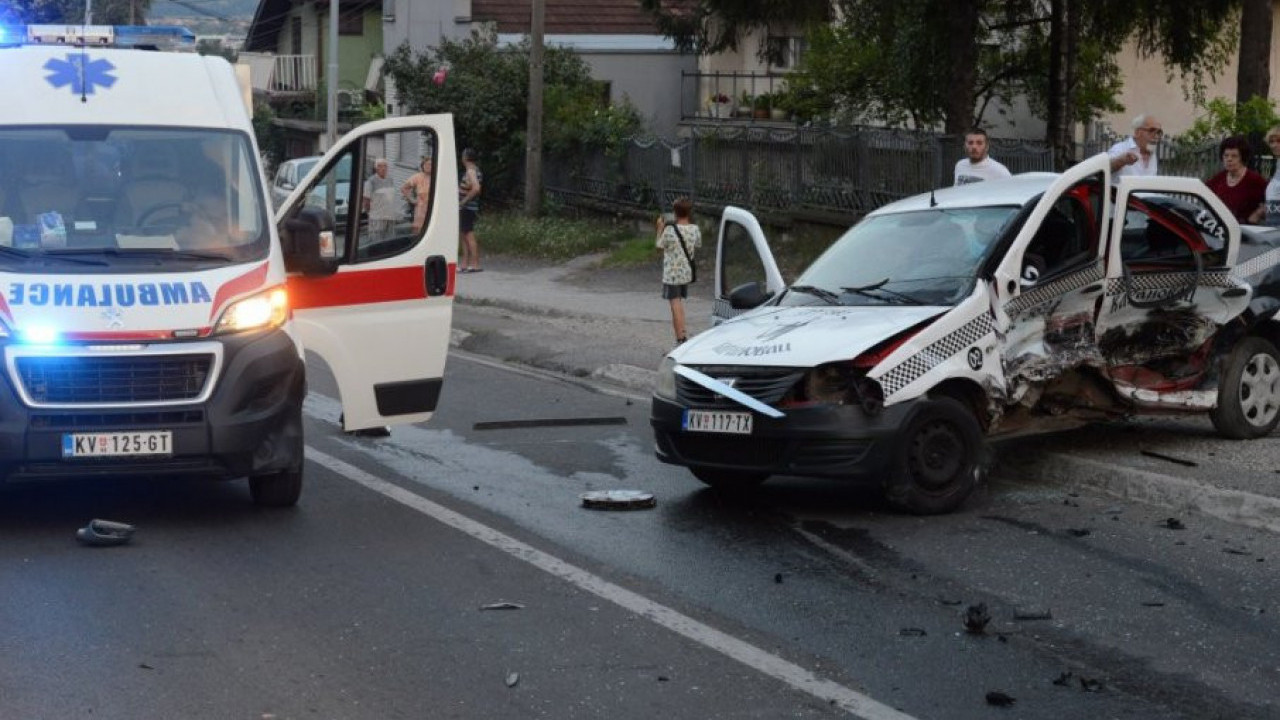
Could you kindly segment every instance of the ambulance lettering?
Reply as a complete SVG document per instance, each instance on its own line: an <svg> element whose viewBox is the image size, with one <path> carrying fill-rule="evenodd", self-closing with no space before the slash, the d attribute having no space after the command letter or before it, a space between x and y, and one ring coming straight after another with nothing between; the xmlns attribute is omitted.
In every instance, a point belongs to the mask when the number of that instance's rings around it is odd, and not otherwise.
<svg viewBox="0 0 1280 720"><path fill-rule="evenodd" d="M10 283L6 300L11 306L94 307L168 306L212 303L212 297L202 281L189 282L121 284L115 283L91 284L59 283Z"/></svg>

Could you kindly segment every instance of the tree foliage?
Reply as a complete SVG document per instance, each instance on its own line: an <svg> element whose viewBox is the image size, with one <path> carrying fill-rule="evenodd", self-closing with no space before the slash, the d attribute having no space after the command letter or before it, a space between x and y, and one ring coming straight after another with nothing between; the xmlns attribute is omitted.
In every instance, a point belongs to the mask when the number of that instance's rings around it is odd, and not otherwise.
<svg viewBox="0 0 1280 720"><path fill-rule="evenodd" d="M84 22L85 0L1 0L0 5L0 22L35 24L76 24ZM145 19L152 0L94 0L92 7L92 23L98 25L146 24Z"/></svg>
<svg viewBox="0 0 1280 720"><path fill-rule="evenodd" d="M529 43L499 49L493 36L475 32L465 40L445 40L428 52L414 53L406 43L385 58L384 73L393 80L399 101L408 113L453 113L459 147L474 147L479 152L485 173L486 192L506 193L515 188L521 176L525 152L529 66ZM640 131L639 113L627 102L611 105L605 102L601 85L591 78L585 61L568 49L547 47L544 56L544 148L551 152L562 151L583 143L608 146Z"/></svg>

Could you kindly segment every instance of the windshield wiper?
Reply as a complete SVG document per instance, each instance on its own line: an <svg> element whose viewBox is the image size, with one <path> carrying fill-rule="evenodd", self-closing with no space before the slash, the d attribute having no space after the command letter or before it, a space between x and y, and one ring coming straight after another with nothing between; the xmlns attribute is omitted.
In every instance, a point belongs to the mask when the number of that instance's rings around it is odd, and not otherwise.
<svg viewBox="0 0 1280 720"><path fill-rule="evenodd" d="M886 300L885 296L915 305L924 305L929 304L919 299L897 291L882 287L891 281L888 277L880 281L859 287L841 287L842 291L856 294L873 299Z"/></svg>
<svg viewBox="0 0 1280 720"><path fill-rule="evenodd" d="M30 252L8 246L0 246L0 254L14 257L25 258L30 258L31 254Z"/></svg>
<svg viewBox="0 0 1280 720"><path fill-rule="evenodd" d="M227 261L231 258L224 254L195 251L189 251L155 248L79 248L48 250L46 254L74 259L68 256L80 256L103 255L113 257L177 258L184 259Z"/></svg>
<svg viewBox="0 0 1280 720"><path fill-rule="evenodd" d="M813 295L832 305L840 305L839 295L829 290L820 287L809 285L796 285L789 288L792 291Z"/></svg>

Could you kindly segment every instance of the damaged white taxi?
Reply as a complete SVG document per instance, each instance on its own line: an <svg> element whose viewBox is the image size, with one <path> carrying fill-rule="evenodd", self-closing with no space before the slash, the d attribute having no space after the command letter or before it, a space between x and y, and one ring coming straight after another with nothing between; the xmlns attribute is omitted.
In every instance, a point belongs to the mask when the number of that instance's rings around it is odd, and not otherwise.
<svg viewBox="0 0 1280 720"><path fill-rule="evenodd" d="M1280 323L1280 230L1239 226L1219 199L1198 179L1165 177L1123 178L1113 186L1105 153L1060 174L1036 173L931 192L881 207L850 229L789 286L785 284L754 216L729 207L721 219L716 262L716 326L672 350L660 366L651 415L659 460L688 467L700 481L717 488L744 488L776 475L840 478L879 484L894 507L921 514L950 512L962 504L980 477L985 439L1137 415L1208 413L1220 434L1238 439L1266 436L1280 420Z"/></svg>

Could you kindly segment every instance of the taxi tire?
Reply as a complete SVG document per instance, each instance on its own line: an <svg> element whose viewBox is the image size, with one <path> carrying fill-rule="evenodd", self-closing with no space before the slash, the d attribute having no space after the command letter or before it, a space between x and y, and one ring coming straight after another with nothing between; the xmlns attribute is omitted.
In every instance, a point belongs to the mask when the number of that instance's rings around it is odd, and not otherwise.
<svg viewBox="0 0 1280 720"><path fill-rule="evenodd" d="M769 474L704 467L689 467L690 472L702 483L715 490L723 492L738 492L747 490L758 486L768 479Z"/></svg>
<svg viewBox="0 0 1280 720"><path fill-rule="evenodd" d="M984 444L982 429L972 411L961 402L951 397L941 396L924 400L917 411L898 436L898 444L894 451L885 493L887 501L897 509L919 515L944 514L957 509L973 491L981 466Z"/></svg>
<svg viewBox="0 0 1280 720"><path fill-rule="evenodd" d="M1274 345L1263 338L1252 336L1242 339L1227 356L1221 372L1216 405L1210 412L1210 418L1215 428L1222 436L1233 439L1252 439L1270 434L1280 421L1280 355Z"/></svg>
<svg viewBox="0 0 1280 720"><path fill-rule="evenodd" d="M301 493L303 478L302 468L264 475L249 477L250 495L255 504L264 507L292 507L298 502Z"/></svg>

